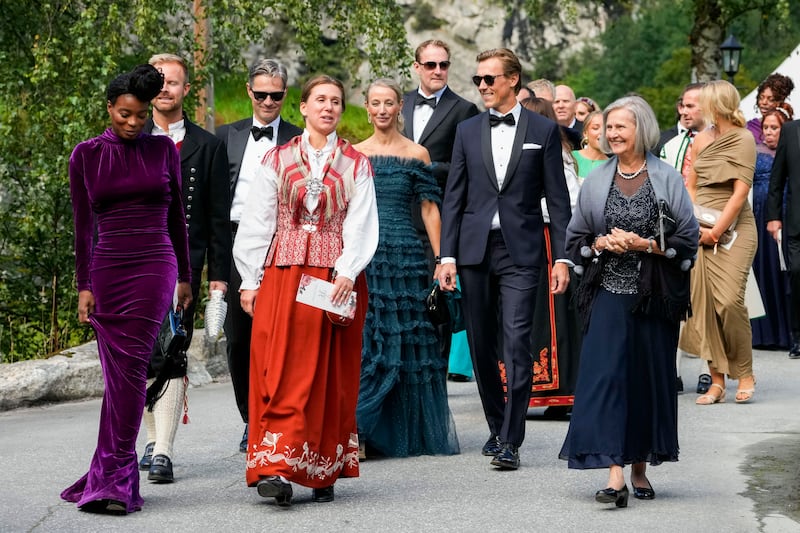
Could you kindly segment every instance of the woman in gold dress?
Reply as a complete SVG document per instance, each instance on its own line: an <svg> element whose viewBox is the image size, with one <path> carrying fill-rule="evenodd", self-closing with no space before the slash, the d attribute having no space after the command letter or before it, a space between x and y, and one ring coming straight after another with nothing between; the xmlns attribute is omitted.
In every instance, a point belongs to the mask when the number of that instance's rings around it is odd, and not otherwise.
<svg viewBox="0 0 800 533"><path fill-rule="evenodd" d="M754 138L745 127L745 120L739 108L739 96L734 86L723 80L709 82L701 90L700 105L711 127L697 135L692 146L693 171L689 175L687 186L695 204L722 212L712 227L700 229L698 257L692 275L692 302L693 316L687 320L680 339L680 348L687 352L697 354L709 361L712 382L708 393L697 397L697 405L708 405L725 401L725 375L739 381L735 399L738 404L752 401L755 385L752 361L752 332L744 299L746 282L757 247L757 234L754 216L747 198L753 182L756 154ZM735 235L727 245L723 234L735 222Z"/></svg>

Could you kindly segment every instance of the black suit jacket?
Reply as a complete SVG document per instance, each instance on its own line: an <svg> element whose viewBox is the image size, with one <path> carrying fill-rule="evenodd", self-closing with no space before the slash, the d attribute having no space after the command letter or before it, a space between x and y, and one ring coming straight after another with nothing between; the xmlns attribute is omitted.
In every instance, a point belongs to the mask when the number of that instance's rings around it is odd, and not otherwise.
<svg viewBox="0 0 800 533"><path fill-rule="evenodd" d="M782 220L781 214L783 203L784 189L788 181L787 194L787 211L784 215L784 226L783 233L785 237L800 237L800 206L795 204L793 198L800 197L800 157L800 119L783 124L771 173L765 213L767 221L776 220Z"/></svg>
<svg viewBox="0 0 800 533"><path fill-rule="evenodd" d="M522 108L502 189L498 189L492 154L490 125L487 111L458 125L442 211L441 257L455 257L457 265L479 265L484 258L493 216L498 211L504 240L514 264L522 266L540 267L543 250L543 219L541 209L541 197L546 196L550 218L550 232L554 259L565 259L565 231L571 217L570 202L563 169L562 148L557 124L543 116Z"/></svg>
<svg viewBox="0 0 800 533"><path fill-rule="evenodd" d="M444 190L450 164L457 125L464 120L478 114L477 106L456 94L448 87L444 91L428 123L419 138L419 143L427 149L434 164L433 173L441 190ZM404 135L408 138L414 140L413 119L417 89L404 93L403 102Z"/></svg>
<svg viewBox="0 0 800 533"><path fill-rule="evenodd" d="M217 130L217 135L226 146L229 165L230 198L232 202L242 161L253 123L252 116L233 123L221 126ZM296 136L302 134L303 130L290 123L280 119L277 134L277 146L283 145Z"/></svg>
<svg viewBox="0 0 800 533"><path fill-rule="evenodd" d="M184 113L186 134L180 148L183 201L189 241L190 261L193 270L202 270L207 258L208 264L208 279L212 281L229 281L232 243L229 220L230 203L227 168L228 160L223 144L219 139L190 121ZM150 134L154 125L150 118L143 129Z"/></svg>

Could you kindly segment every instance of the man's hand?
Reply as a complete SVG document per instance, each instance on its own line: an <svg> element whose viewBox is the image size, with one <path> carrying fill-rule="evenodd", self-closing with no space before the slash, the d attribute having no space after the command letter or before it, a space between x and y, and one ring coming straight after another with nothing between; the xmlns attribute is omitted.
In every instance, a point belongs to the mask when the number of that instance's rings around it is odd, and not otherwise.
<svg viewBox="0 0 800 533"><path fill-rule="evenodd" d="M456 278L457 272L455 263L448 263L446 264L441 264L438 273L438 279L441 289L445 291L454 291L456 287Z"/></svg>
<svg viewBox="0 0 800 533"><path fill-rule="evenodd" d="M228 284L224 281L209 281L209 293L214 290L221 290L224 296L227 292Z"/></svg>
<svg viewBox="0 0 800 533"><path fill-rule="evenodd" d="M567 264L562 262L559 262L554 264L551 275L550 291L554 294L563 294L567 289L569 282L569 268Z"/></svg>
<svg viewBox="0 0 800 533"><path fill-rule="evenodd" d="M782 228L782 222L779 220L771 220L773 221L768 221L767 226L767 230L775 241L779 241L779 233Z"/></svg>

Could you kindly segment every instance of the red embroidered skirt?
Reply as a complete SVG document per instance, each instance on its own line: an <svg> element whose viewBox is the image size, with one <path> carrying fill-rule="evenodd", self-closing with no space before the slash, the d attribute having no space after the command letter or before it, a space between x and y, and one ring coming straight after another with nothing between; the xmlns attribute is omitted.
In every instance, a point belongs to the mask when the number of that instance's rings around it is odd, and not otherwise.
<svg viewBox="0 0 800 533"><path fill-rule="evenodd" d="M312 488L328 487L339 477L357 477L359 472L357 427L355 416L359 387L363 327L367 308L367 287L363 273L357 277L354 289L358 294L356 316L351 325L344 327L333 325L322 310L299 303L295 299L301 274L306 274L323 279L330 279L332 269L306 266L277 267L269 265L265 272L256 302L251 345L249 406L249 431L246 479L249 486L253 486L264 476L281 475L293 482Z"/></svg>

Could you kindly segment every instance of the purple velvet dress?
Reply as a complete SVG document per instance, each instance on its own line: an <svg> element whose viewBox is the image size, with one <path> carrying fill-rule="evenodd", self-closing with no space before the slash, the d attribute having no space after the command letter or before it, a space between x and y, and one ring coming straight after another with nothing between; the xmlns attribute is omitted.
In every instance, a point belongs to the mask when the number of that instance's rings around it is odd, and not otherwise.
<svg viewBox="0 0 800 533"><path fill-rule="evenodd" d="M91 290L95 298L95 309L89 318L96 334L105 387L101 411L97 446L88 473L63 492L60 497L81 507L96 500L111 499L125 502L128 512L139 510L143 502L139 492L139 476L135 444L141 421L145 400L147 364L163 317L171 303L176 280L190 281L187 234L181 197L179 153L169 138L142 134L133 141L121 140L110 128L100 136L78 144L70 157L69 170L75 229L76 274L78 290Z"/></svg>

